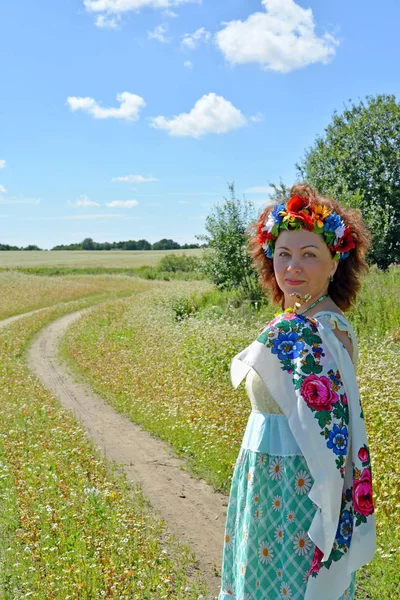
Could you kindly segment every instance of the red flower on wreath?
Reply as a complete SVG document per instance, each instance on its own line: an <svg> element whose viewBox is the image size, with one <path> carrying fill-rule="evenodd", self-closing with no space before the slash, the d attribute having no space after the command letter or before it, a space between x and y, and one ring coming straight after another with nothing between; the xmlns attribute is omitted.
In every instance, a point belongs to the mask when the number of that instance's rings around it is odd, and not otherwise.
<svg viewBox="0 0 400 600"><path fill-rule="evenodd" d="M287 202L286 207L287 212L292 213L297 213L301 210L307 207L308 203L308 199L298 196L294 196Z"/></svg>
<svg viewBox="0 0 400 600"><path fill-rule="evenodd" d="M349 226L347 226L342 237L340 239L337 245L332 248L336 252L347 252L352 249L355 248L355 243Z"/></svg>

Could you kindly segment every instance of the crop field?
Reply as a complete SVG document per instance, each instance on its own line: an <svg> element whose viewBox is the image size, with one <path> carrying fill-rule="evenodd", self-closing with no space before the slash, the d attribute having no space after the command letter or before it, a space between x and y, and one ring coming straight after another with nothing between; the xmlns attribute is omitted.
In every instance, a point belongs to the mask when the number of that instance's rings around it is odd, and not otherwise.
<svg viewBox="0 0 400 600"><path fill-rule="evenodd" d="M276 309L268 305L260 314L220 306L216 292L203 292L198 282L189 284L180 282L173 286L144 293L140 298L123 299L98 308L71 328L64 340L61 351L79 375L83 378L112 405L151 432L173 445L177 453L187 458L188 467L194 475L203 477L216 489L228 493L232 472L250 409L244 389L233 391L229 379L230 358L255 338ZM373 269L365 281L357 306L349 315L358 334L360 349L358 376L371 448L378 527L378 551L374 561L358 572L357 600L393 599L397 595L400 582L400 507L398 493L400 477L400 448L398 442L400 415L400 395L397 372L400 356L400 309L398 301L400 270L392 267L386 274Z"/></svg>
<svg viewBox="0 0 400 600"><path fill-rule="evenodd" d="M159 599L198 599L204 591L204 585L195 577L188 578L188 573L196 571L189 550L172 537L162 522L155 518L151 508L138 487L128 486L124 477L102 458L81 426L51 395L29 371L25 362L25 352L34 335L46 324L68 312L89 306L96 302L117 298L119 278L115 278L112 287L101 282L99 296L88 295L82 299L71 301L69 281L65 287L64 303L61 288L53 297L56 305L22 319L0 330L0 403L0 597L5 600L22 598L91 600L95 598L148 600ZM163 282L140 282L136 281L136 290L131 287L130 294L165 286ZM28 298L32 289L31 278L23 276L18 282ZM44 297L39 293L29 298L29 307L40 307ZM18 310L23 308L22 295ZM121 292L127 291L124 281Z"/></svg>
<svg viewBox="0 0 400 600"><path fill-rule="evenodd" d="M50 267L81 268L85 267L124 268L137 268L143 266L156 266L162 257L172 254L176 254L190 256L200 256L201 249L186 249L188 250L138 251L122 251L118 250L108 251L0 251L0 268L35 267Z"/></svg>

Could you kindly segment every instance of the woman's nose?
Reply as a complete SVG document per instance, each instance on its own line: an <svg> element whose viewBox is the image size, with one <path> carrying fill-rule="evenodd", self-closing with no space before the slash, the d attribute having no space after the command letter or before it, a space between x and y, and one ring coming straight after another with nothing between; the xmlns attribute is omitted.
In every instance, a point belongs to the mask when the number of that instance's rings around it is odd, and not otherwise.
<svg viewBox="0 0 400 600"><path fill-rule="evenodd" d="M297 272L301 271L301 267L299 262L297 259L293 258L292 258L287 265L287 269L292 271Z"/></svg>

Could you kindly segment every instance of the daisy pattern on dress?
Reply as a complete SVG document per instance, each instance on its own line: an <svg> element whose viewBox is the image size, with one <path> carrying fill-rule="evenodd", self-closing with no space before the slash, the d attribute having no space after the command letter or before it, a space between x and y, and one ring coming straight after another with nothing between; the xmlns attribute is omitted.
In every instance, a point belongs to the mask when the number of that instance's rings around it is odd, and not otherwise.
<svg viewBox="0 0 400 600"><path fill-rule="evenodd" d="M273 510L276 512L280 510L282 505L282 497L278 495L275 495L272 502Z"/></svg>
<svg viewBox="0 0 400 600"><path fill-rule="evenodd" d="M247 477L248 482L249 484L253 483L254 477L255 467L251 467L248 472Z"/></svg>
<svg viewBox="0 0 400 600"><path fill-rule="evenodd" d="M245 542L247 540L248 536L248 530L247 525L245 525L243 526L242 535L242 541Z"/></svg>
<svg viewBox="0 0 400 600"><path fill-rule="evenodd" d="M309 570L307 570L304 572L303 579L304 583L307 584L309 579L309 574L310 576Z"/></svg>
<svg viewBox="0 0 400 600"><path fill-rule="evenodd" d="M261 518L263 514L263 509L261 508L257 508L254 513L254 516L257 520Z"/></svg>
<svg viewBox="0 0 400 600"><path fill-rule="evenodd" d="M259 495L257 494L255 494L252 498L252 499L254 503L258 503L260 499Z"/></svg>
<svg viewBox="0 0 400 600"><path fill-rule="evenodd" d="M235 597L234 588L230 583L228 584L226 584L225 589L224 587L223 592L229 596Z"/></svg>
<svg viewBox="0 0 400 600"><path fill-rule="evenodd" d="M231 547L233 544L233 531L230 529L226 529L225 532L224 540L225 544L227 547Z"/></svg>
<svg viewBox="0 0 400 600"><path fill-rule="evenodd" d="M287 515L287 519L290 523L295 521L296 516L294 512L292 511L290 511Z"/></svg>
<svg viewBox="0 0 400 600"><path fill-rule="evenodd" d="M283 542L284 532L284 530L282 526L278 526L275 530L274 535L275 541L280 544L284 543Z"/></svg>
<svg viewBox="0 0 400 600"><path fill-rule="evenodd" d="M280 592L282 598L288 599L292 598L292 592L289 584L285 582L284 581L281 585Z"/></svg>
<svg viewBox="0 0 400 600"><path fill-rule="evenodd" d="M312 483L310 476L306 471L301 470L296 474L295 481L295 488L296 494L302 495L308 493L311 487Z"/></svg>
<svg viewBox="0 0 400 600"><path fill-rule="evenodd" d="M273 551L270 545L266 542L261 542L259 545L259 557L261 562L265 564L270 564L273 558Z"/></svg>
<svg viewBox="0 0 400 600"><path fill-rule="evenodd" d="M275 457L270 463L269 470L269 474L272 479L276 481L282 479L283 473L283 462L281 457Z"/></svg>
<svg viewBox="0 0 400 600"><path fill-rule="evenodd" d="M293 549L296 555L300 555L304 556L311 550L312 543L306 531L302 530L295 535L293 543Z"/></svg>
<svg viewBox="0 0 400 600"><path fill-rule="evenodd" d="M266 461L266 454L259 453L257 457L257 463L260 467L261 466L265 465Z"/></svg>
<svg viewBox="0 0 400 600"><path fill-rule="evenodd" d="M277 577L280 579L282 579L283 575L283 573L282 569L278 569L276 572Z"/></svg>

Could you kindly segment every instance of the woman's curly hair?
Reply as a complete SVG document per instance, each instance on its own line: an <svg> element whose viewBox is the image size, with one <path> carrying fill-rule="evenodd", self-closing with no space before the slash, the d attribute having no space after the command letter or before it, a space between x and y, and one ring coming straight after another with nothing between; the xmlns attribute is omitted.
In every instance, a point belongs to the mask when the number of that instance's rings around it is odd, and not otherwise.
<svg viewBox="0 0 400 600"><path fill-rule="evenodd" d="M351 307L361 286L361 277L368 271L368 266L364 259L367 251L371 244L371 236L363 221L361 213L358 209L352 209L344 207L335 199L322 197L311 185L298 183L291 187L289 197L298 196L309 199L309 206L320 204L325 205L329 210L334 211L341 217L346 226L349 226L355 243L355 247L347 258L339 263L333 281L329 284L328 291L331 298L341 310L345 311ZM280 304L284 309L284 295L277 283L274 272L273 259L267 258L262 247L257 241L257 223L253 223L248 229L249 238L248 243L248 251L253 260L253 266L258 270L261 288L269 292L275 304ZM266 206L262 213L266 221L275 204ZM279 202L285 202L290 198L284 198Z"/></svg>

